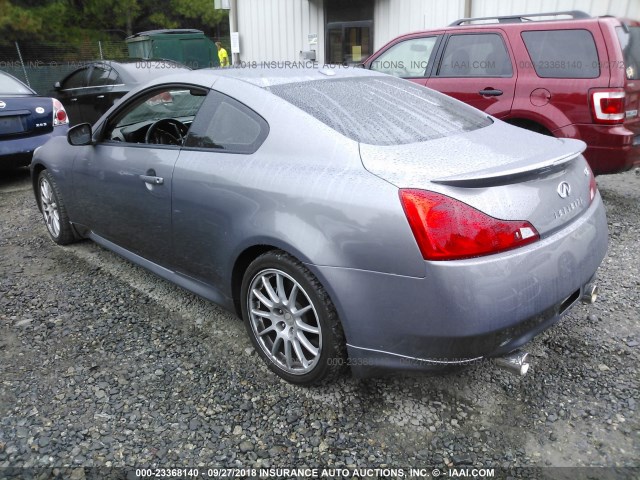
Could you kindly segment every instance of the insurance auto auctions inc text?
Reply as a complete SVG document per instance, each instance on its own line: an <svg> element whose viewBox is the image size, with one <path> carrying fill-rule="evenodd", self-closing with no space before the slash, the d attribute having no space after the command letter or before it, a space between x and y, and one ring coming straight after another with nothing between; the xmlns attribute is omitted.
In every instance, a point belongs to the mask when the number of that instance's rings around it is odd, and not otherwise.
<svg viewBox="0 0 640 480"><path fill-rule="evenodd" d="M238 469L232 468L211 468L207 469L190 469L186 477L227 478L231 479L252 477L265 479L274 478L374 478L465 478L494 478L496 472L491 468L450 468L441 470L436 468L309 468L242 468ZM158 476L153 470L148 472L143 469L136 469L136 476L141 478Z"/></svg>

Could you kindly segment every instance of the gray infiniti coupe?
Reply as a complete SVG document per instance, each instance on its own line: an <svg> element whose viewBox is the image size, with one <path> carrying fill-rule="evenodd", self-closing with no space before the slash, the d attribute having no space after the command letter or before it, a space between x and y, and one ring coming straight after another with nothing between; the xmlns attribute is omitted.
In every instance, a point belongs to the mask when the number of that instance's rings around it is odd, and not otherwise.
<svg viewBox="0 0 640 480"><path fill-rule="evenodd" d="M358 376L376 375L389 370L423 370L493 358L501 365L524 375L529 364L519 348L560 319L576 302L596 300L595 274L607 250L608 234L604 208L580 141L548 137L513 127L451 98L409 82L362 69L326 68L309 70L231 69L222 71L206 70L162 77L128 94L93 126L81 124L36 150L31 166L34 191L50 237L61 246L85 237L242 317L257 352L276 374L294 384L315 384L331 380L348 366Z"/></svg>

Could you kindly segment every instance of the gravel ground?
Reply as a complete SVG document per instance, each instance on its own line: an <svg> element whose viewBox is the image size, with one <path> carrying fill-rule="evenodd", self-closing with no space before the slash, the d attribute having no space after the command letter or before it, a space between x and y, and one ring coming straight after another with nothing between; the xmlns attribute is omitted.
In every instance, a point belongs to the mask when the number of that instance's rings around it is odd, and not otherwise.
<svg viewBox="0 0 640 480"><path fill-rule="evenodd" d="M88 241L63 248L51 243L35 206L26 171L0 176L0 478L25 475L24 467L248 467L252 468L331 467L478 467L623 467L614 478L640 478L640 449L640 270L640 176L632 172L597 179L608 210L611 241L609 252L599 272L600 299L593 307L577 306L557 325L534 340L528 348L534 358L531 374L519 379L486 363L443 376L393 377L363 380L346 377L331 386L307 389L291 386L272 375L253 351L240 321L219 308L164 281ZM83 478L83 470L75 470L72 476ZM582 478L576 469L567 478ZM553 476L546 469L536 477Z"/></svg>

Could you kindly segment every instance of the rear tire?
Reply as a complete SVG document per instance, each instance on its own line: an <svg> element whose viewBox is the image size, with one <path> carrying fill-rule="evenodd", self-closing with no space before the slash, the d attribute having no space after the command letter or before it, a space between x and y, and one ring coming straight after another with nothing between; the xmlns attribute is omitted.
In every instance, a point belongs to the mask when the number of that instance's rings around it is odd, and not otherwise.
<svg viewBox="0 0 640 480"><path fill-rule="evenodd" d="M48 233L54 242L60 245L65 245L77 240L67 214L65 205L56 182L46 169L39 174L38 181L38 199Z"/></svg>
<svg viewBox="0 0 640 480"><path fill-rule="evenodd" d="M331 382L344 370L346 354L344 334L334 306L322 285L304 265L291 256L279 250L274 250L261 255L250 264L244 275L241 290L241 304L243 320L254 347L270 369L279 376L291 383L301 385L314 385Z"/></svg>

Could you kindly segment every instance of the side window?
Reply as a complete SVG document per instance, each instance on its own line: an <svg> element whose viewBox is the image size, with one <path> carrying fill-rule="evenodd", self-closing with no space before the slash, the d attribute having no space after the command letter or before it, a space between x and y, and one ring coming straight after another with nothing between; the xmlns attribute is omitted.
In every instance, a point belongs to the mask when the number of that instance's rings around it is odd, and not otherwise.
<svg viewBox="0 0 640 480"><path fill-rule="evenodd" d="M112 68L95 65L90 73L88 85L91 86L98 86L113 85L117 83L118 76L116 71Z"/></svg>
<svg viewBox="0 0 640 480"><path fill-rule="evenodd" d="M194 123L185 143L185 147L214 149L232 153L250 154L255 152L265 140L269 130L267 122L255 112L243 104L225 95L215 91L211 91Z"/></svg>
<svg viewBox="0 0 640 480"><path fill-rule="evenodd" d="M158 87L148 91L142 96L132 101L122 110L109 120L103 136L105 140L118 141L130 143L140 143L182 146L191 125L205 98L206 91L200 88L192 88L185 86Z"/></svg>
<svg viewBox="0 0 640 480"><path fill-rule="evenodd" d="M436 36L431 37L417 38L404 41L394 45L377 57L371 64L370 69L395 76L400 77L424 77L437 40Z"/></svg>
<svg viewBox="0 0 640 480"><path fill-rule="evenodd" d="M468 34L454 35L449 38L443 56L437 75L441 77L511 77L513 73L511 61L503 40L499 34L491 33L487 34Z"/></svg>
<svg viewBox="0 0 640 480"><path fill-rule="evenodd" d="M532 31L521 32L522 37L527 49L537 75L543 78L598 78L600 74L597 50L593 37L589 31L581 29L574 30Z"/></svg>
<svg viewBox="0 0 640 480"><path fill-rule="evenodd" d="M61 87L63 90L77 88L85 87L88 73L88 68L83 68L73 73L65 79L62 83Z"/></svg>

